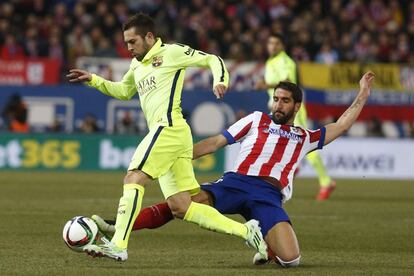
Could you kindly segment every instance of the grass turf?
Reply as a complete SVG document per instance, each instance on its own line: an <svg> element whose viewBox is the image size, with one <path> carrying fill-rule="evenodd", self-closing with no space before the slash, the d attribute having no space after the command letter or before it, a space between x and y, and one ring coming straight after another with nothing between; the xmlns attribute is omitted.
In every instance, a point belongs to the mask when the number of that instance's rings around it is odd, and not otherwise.
<svg viewBox="0 0 414 276"><path fill-rule="evenodd" d="M365 274L392 275L414 274L414 206L414 181L397 181L339 180L337 190L328 202L316 202L313 198L318 189L315 180L297 179L293 199L285 205L294 225L302 251L302 262L299 268L284 270L275 265L256 267L251 264L253 251L245 246L238 238L206 231L180 221L174 221L159 229L134 232L131 237L128 262L120 263L106 259L93 259L83 254L72 252L64 245L61 233L64 223L73 216L97 213L110 218L114 215L121 192L122 173L30 173L0 172L0 275L22 274L29 275L71 275L75 274L114 275L138 274L143 275L239 275L307 274L344 275ZM154 184L147 188L143 206L158 202L162 197L158 186ZM205 182L218 176L205 176L198 179Z"/></svg>

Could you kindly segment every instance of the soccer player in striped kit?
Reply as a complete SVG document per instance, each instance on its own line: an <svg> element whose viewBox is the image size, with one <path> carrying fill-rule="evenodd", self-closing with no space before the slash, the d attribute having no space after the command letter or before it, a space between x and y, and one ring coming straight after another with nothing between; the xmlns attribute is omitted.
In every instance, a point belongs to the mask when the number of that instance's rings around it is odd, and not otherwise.
<svg viewBox="0 0 414 276"><path fill-rule="evenodd" d="M294 126L293 122L302 102L302 92L297 85L289 82L280 82L275 89L272 106L272 115L259 112L255 112L241 119L220 134L203 140L194 145L194 159L213 152L229 144L240 143L240 149L233 170L224 174L222 178L214 182L202 185L202 191L192 198L195 201L213 206L223 214L241 214L246 220L255 219L260 222L261 230L270 250L268 259L263 258L257 253L253 260L255 264L263 264L273 260L284 267L293 267L299 265L300 253L297 239L289 218L281 205L292 197L294 171L300 162L308 153L323 147L339 137L349 129L356 120L369 96L374 74L368 71L360 80L360 90L353 103L342 115L337 121L316 130L311 130ZM173 217L166 203L161 203L142 210L133 229L156 228L170 221ZM92 218L97 222L100 230L105 233L114 232L113 222L105 221L95 214Z"/></svg>
<svg viewBox="0 0 414 276"><path fill-rule="evenodd" d="M269 100L268 104L270 110L271 109L273 98L273 92L276 85L281 81L289 81L297 84L297 71L295 62L289 57L285 51L285 43L282 35L278 34L273 34L269 36L267 43L267 50L270 57L266 60L264 80L257 82L255 86L256 89L266 89L269 95ZM323 162L320 156L316 151L306 156L307 160L315 170L319 179L320 190L316 198L318 200L324 200L328 199L330 195L336 187L335 181L331 179L327 172ZM300 108L295 118L295 125L307 128L307 112L304 102Z"/></svg>

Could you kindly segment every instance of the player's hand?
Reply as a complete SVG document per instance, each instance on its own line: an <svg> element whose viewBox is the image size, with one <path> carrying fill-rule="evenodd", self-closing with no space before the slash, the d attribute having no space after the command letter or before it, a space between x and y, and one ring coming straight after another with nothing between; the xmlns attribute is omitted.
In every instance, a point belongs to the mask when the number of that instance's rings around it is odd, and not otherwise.
<svg viewBox="0 0 414 276"><path fill-rule="evenodd" d="M259 90L263 90L267 89L267 86L264 80L262 79L258 81L257 81L254 86L254 89Z"/></svg>
<svg viewBox="0 0 414 276"><path fill-rule="evenodd" d="M74 82L72 83L80 82L91 81L92 79L92 74L86 71L78 69L71 69L69 74L66 75L66 76L69 80L69 82Z"/></svg>
<svg viewBox="0 0 414 276"><path fill-rule="evenodd" d="M213 92L217 99L222 99L227 90L227 87L225 85L221 84L218 84L214 87Z"/></svg>
<svg viewBox="0 0 414 276"><path fill-rule="evenodd" d="M360 87L360 91L368 96L370 95L370 92L373 80L374 80L375 74L371 71L369 71L363 75L359 83Z"/></svg>

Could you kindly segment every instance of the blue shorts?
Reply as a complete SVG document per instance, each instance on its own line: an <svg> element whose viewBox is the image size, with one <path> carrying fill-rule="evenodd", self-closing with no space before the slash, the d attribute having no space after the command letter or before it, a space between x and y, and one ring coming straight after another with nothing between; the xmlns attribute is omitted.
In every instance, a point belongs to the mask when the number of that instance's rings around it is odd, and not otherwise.
<svg viewBox="0 0 414 276"><path fill-rule="evenodd" d="M236 173L231 172L224 174L222 178L214 182L201 185L202 190L210 192L214 199L214 207L220 212L224 214L241 214L246 220L255 219L259 221L263 236L266 236L267 232L277 223L285 221L290 223L290 219L285 211L282 207L282 195L278 189L265 181L256 177L243 175Z"/></svg>

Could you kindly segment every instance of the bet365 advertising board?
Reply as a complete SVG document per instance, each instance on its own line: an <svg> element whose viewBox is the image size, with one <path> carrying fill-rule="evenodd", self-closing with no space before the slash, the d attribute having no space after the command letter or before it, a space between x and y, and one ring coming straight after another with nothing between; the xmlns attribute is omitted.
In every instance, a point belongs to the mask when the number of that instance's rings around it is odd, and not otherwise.
<svg viewBox="0 0 414 276"><path fill-rule="evenodd" d="M90 135L19 135L6 133L0 135L0 169L15 170L107 170L126 170L130 162L132 156L137 146L143 137L142 136ZM207 156L193 162L196 173L213 173L217 174L222 173L224 165L224 154L222 150L215 154Z"/></svg>

